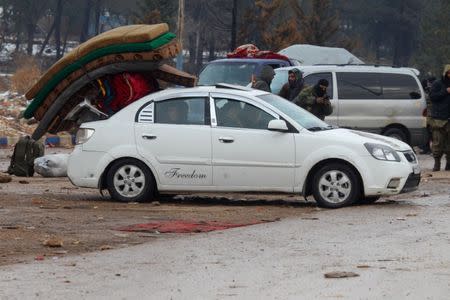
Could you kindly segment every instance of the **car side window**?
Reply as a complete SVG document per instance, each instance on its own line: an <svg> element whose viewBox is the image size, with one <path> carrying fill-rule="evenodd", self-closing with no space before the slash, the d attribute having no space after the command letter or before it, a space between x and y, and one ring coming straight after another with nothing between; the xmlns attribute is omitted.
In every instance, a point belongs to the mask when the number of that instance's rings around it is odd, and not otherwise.
<svg viewBox="0 0 450 300"><path fill-rule="evenodd" d="M215 106L217 121L217 125L221 127L233 127L238 128L259 129L266 130L269 122L276 118L257 107L248 103L240 101L220 98L215 98Z"/></svg>
<svg viewBox="0 0 450 300"><path fill-rule="evenodd" d="M330 99L333 99L333 84L332 73L326 72L322 73L318 73L310 74L304 77L304 85L307 86L313 86L317 84L320 79L326 79L329 83L329 85L327 91L328 96L329 94Z"/></svg>
<svg viewBox="0 0 450 300"><path fill-rule="evenodd" d="M375 73L353 72L337 72L337 79L338 93L339 99L382 99L383 97L381 83L379 74Z"/></svg>
<svg viewBox="0 0 450 300"><path fill-rule="evenodd" d="M178 99L173 99L155 102L155 123L172 124L197 125L209 125L209 111L207 108L205 98L176 98Z"/></svg>

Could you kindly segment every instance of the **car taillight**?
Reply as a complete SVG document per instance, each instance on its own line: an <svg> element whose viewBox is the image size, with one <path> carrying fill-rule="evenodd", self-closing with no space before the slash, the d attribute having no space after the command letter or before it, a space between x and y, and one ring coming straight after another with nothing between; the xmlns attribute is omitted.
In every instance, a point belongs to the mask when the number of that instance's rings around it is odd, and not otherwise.
<svg viewBox="0 0 450 300"><path fill-rule="evenodd" d="M427 117L428 111L427 113L427 109L426 107L423 111L422 116Z"/></svg>
<svg viewBox="0 0 450 300"><path fill-rule="evenodd" d="M82 144L86 142L91 138L95 131L94 129L86 128L81 128L77 131L76 136L76 143L77 145Z"/></svg>

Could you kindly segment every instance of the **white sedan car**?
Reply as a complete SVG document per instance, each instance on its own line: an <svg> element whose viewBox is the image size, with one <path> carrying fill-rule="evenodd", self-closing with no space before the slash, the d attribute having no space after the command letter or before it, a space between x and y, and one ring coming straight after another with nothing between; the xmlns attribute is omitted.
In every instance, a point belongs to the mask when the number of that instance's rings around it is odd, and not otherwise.
<svg viewBox="0 0 450 300"><path fill-rule="evenodd" d="M106 120L83 123L77 134L77 144L69 159L68 176L75 186L108 189L112 198L121 201L150 201L160 192L242 192L247 191L292 193L313 196L319 206L331 208L338 208L358 202L374 202L382 195L391 195L416 189L420 181L420 169L415 155L410 146L400 141L379 135L332 127L301 108L273 94L256 90L220 85L213 87L200 87L185 89L170 89L149 95L133 103Z"/></svg>

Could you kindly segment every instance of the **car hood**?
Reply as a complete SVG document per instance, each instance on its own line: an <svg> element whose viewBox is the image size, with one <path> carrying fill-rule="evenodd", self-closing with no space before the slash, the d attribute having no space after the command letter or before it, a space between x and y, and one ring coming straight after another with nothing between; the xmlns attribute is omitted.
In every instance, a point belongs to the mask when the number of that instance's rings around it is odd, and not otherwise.
<svg viewBox="0 0 450 300"><path fill-rule="evenodd" d="M373 143L382 144L390 147L397 151L406 151L411 150L411 147L407 144L399 140L392 138L376 134L354 130L346 129L334 129L332 130L328 130L316 132L322 136L327 136L331 138L337 138L338 140L343 142L358 143L364 144L365 143Z"/></svg>

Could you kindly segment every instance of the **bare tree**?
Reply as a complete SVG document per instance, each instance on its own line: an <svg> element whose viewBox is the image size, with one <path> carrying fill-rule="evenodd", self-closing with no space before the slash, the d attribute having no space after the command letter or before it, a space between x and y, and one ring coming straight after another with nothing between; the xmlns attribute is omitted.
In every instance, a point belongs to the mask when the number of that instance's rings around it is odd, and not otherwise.
<svg viewBox="0 0 450 300"><path fill-rule="evenodd" d="M293 10L296 16L296 20L300 20L298 25L302 33L303 38L306 43L323 46L339 31L339 22L337 12L332 10L331 5L331 0L312 0L310 4L306 9L302 8L296 0L291 0Z"/></svg>
<svg viewBox="0 0 450 300"><path fill-rule="evenodd" d="M90 21L90 17L92 5L92 1L94 0L85 0L85 5L83 15L83 19L81 31L80 36L80 40L79 38L80 44L88 39L88 33Z"/></svg>
<svg viewBox="0 0 450 300"><path fill-rule="evenodd" d="M9 2L14 11L14 17L16 25L16 49L18 49L20 44L20 36L23 27L26 33L27 39L27 54L31 55L33 51L34 39L35 34L37 26L37 23L44 13L49 7L49 0L34 1L32 0L16 0Z"/></svg>
<svg viewBox="0 0 450 300"><path fill-rule="evenodd" d="M63 0L57 0L57 4L56 6L54 22L55 32L55 39L56 55L56 59L58 59L62 56L61 49L61 22L63 11Z"/></svg>
<svg viewBox="0 0 450 300"><path fill-rule="evenodd" d="M231 32L231 37L230 50L232 51L236 48L237 34L237 15L238 11L237 7L238 3L237 0L233 0L232 13Z"/></svg>

